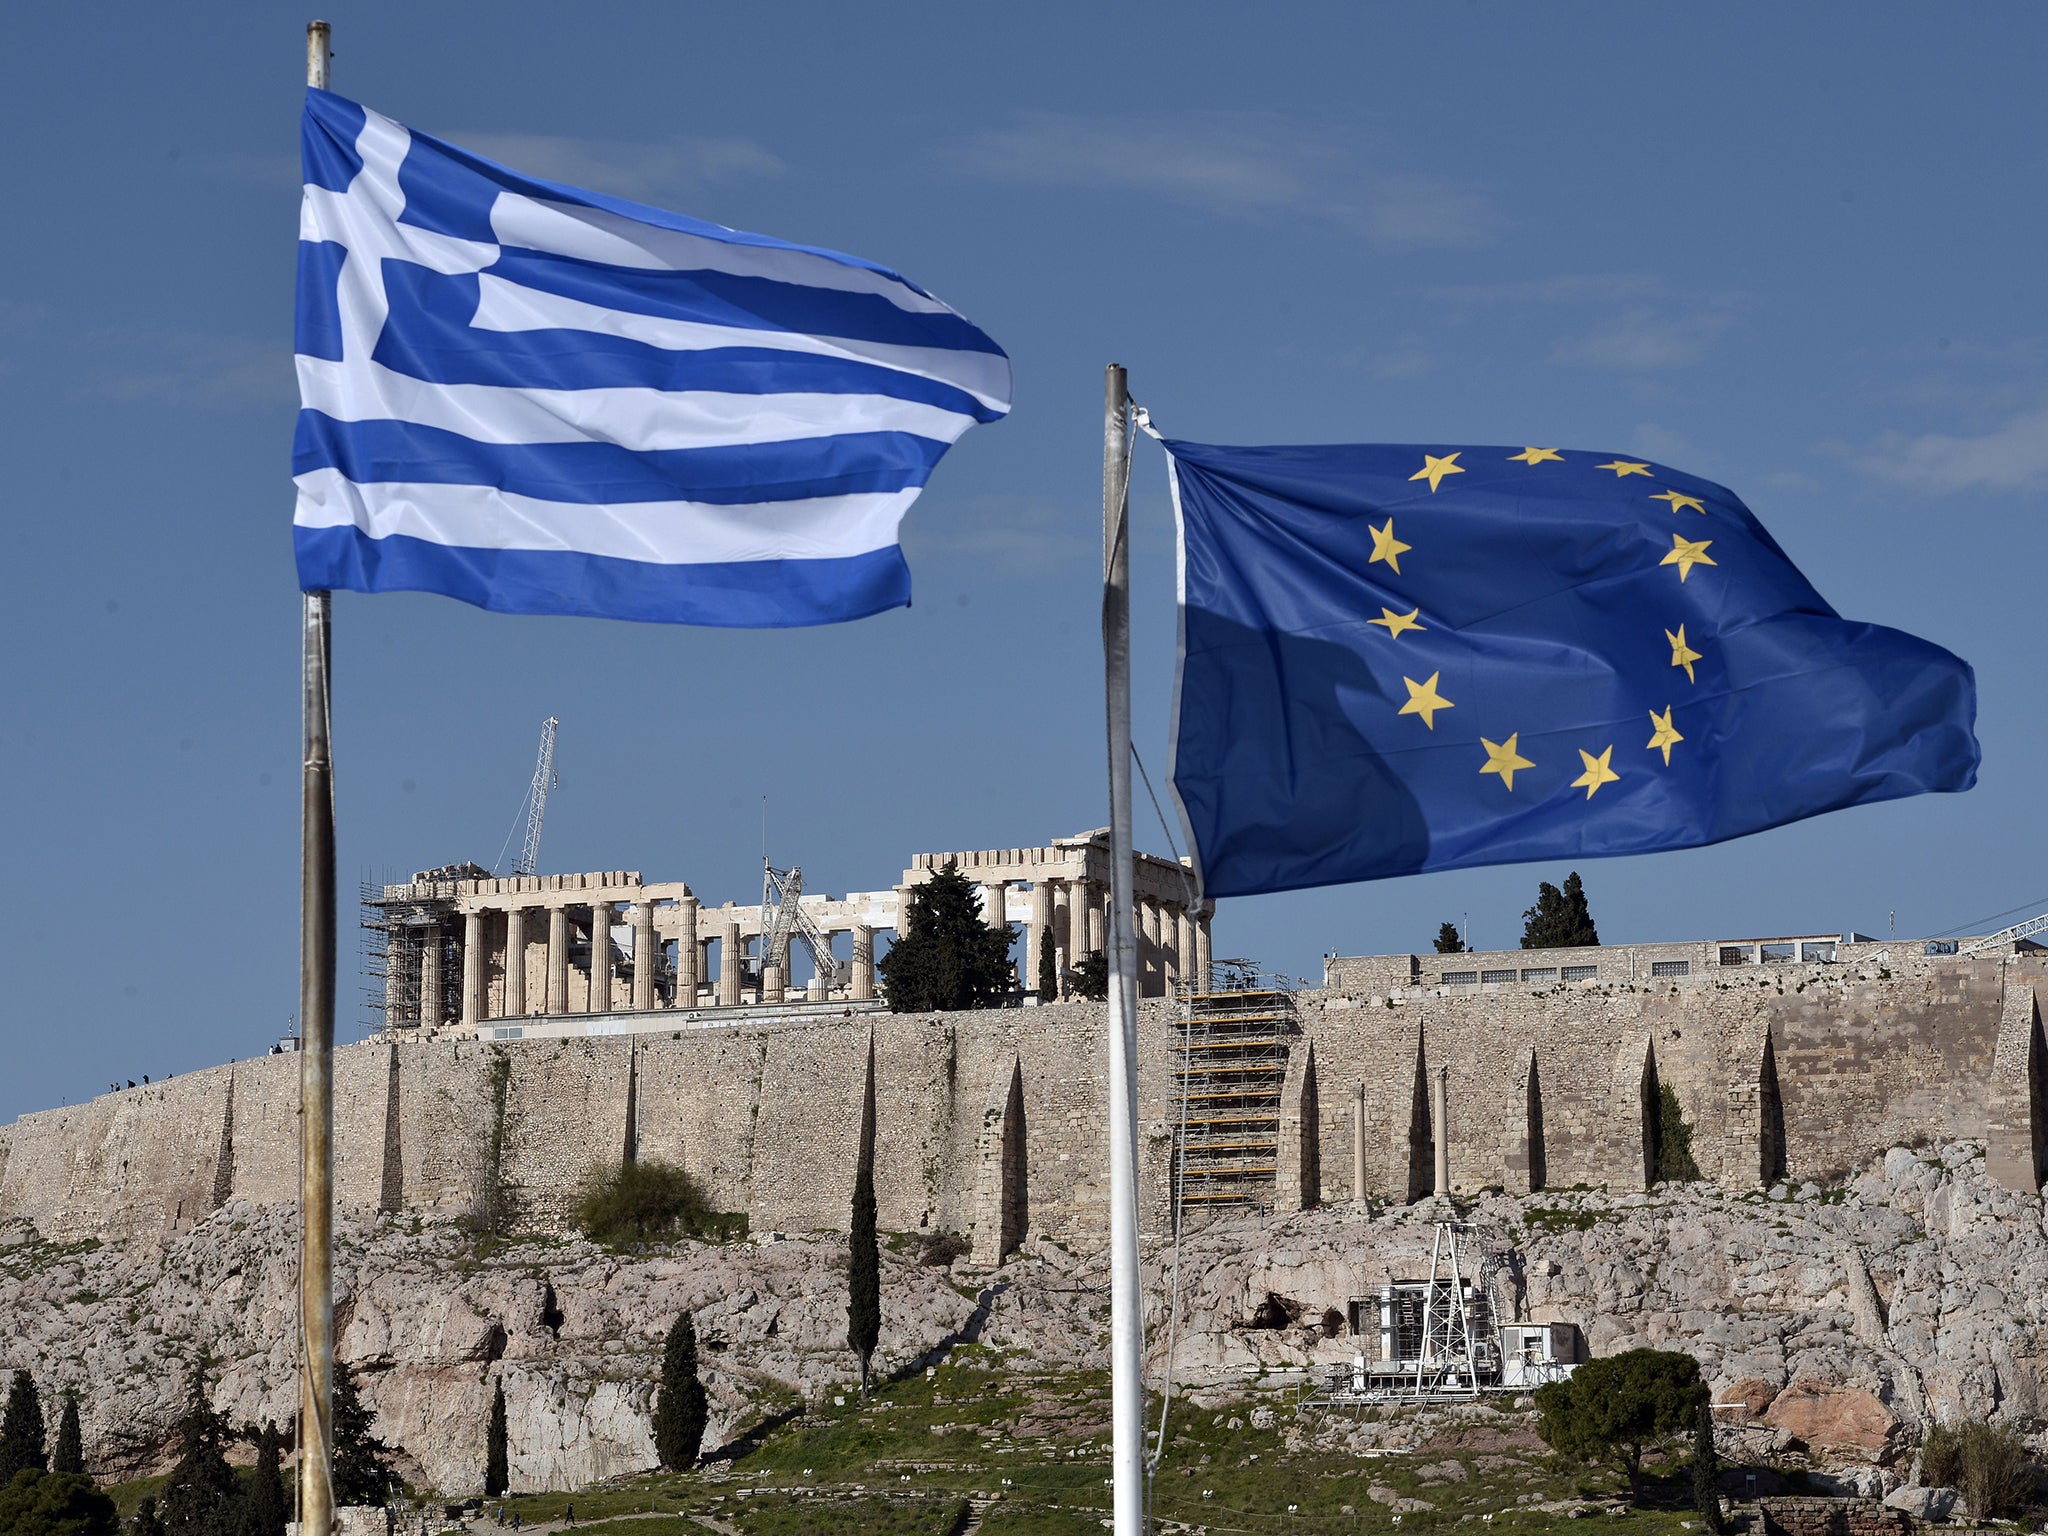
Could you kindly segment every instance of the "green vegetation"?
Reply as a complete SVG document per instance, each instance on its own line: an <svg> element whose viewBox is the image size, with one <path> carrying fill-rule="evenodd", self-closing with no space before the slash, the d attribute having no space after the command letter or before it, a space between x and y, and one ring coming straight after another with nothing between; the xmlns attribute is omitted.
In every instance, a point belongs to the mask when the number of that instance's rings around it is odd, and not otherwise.
<svg viewBox="0 0 2048 1536"><path fill-rule="evenodd" d="M974 886L950 861L909 893L908 934L899 937L878 965L893 1012L952 1011L990 1006L1012 988L1014 968L1008 957L1016 933L1007 923L985 923Z"/></svg>
<svg viewBox="0 0 2048 1536"><path fill-rule="evenodd" d="M361 1400L349 1368L340 1361L335 1362L332 1403L332 1483L337 1506L381 1505L399 1482L390 1462L390 1448L374 1435L372 1410Z"/></svg>
<svg viewBox="0 0 2048 1536"><path fill-rule="evenodd" d="M1524 912L1525 928L1520 944L1523 949L1547 949L1597 946L1600 942L1579 874L1574 870L1561 888L1541 881L1536 904Z"/></svg>
<svg viewBox="0 0 2048 1536"><path fill-rule="evenodd" d="M1670 1085L1659 1081L1657 1092L1657 1116L1654 1144L1655 1165L1652 1171L1652 1182L1691 1182L1703 1177L1692 1152L1693 1128L1685 1118L1681 1104Z"/></svg>
<svg viewBox="0 0 2048 1536"><path fill-rule="evenodd" d="M470 1208L464 1220L473 1234L484 1239L507 1236L516 1217L511 1190L503 1175L511 1073L511 1059L501 1047L492 1047L488 1075L492 1104L490 1124L478 1164Z"/></svg>
<svg viewBox="0 0 2048 1536"><path fill-rule="evenodd" d="M7 1396L4 1418L0 1418L0 1488L10 1487L15 1476L24 1470L47 1471L46 1429L38 1392L32 1376L25 1370L15 1371Z"/></svg>
<svg viewBox="0 0 2048 1536"><path fill-rule="evenodd" d="M2020 1431L2008 1425L1972 1422L1958 1426L1938 1425L1929 1432L1922 1445L1922 1480L1926 1485L1956 1488L1969 1515L1980 1520L2018 1515L2027 1505L2036 1488L2038 1473Z"/></svg>
<svg viewBox="0 0 2048 1536"><path fill-rule="evenodd" d="M86 1470L83 1462L82 1439L76 1394L67 1390L63 1396L63 1403L58 1434L51 1456L50 1470L55 1473L83 1474Z"/></svg>
<svg viewBox="0 0 2048 1536"><path fill-rule="evenodd" d="M1714 1440L1711 1403L1703 1396L1695 1411L1692 1463L1693 1506L1710 1536L1719 1536L1723 1529L1717 1483L1720 1466Z"/></svg>
<svg viewBox="0 0 2048 1536"><path fill-rule="evenodd" d="M1108 965L1106 955L1102 950L1090 950L1081 955L1069 973L1071 991L1075 996L1092 1001L1105 1001L1108 993Z"/></svg>
<svg viewBox="0 0 2048 1536"><path fill-rule="evenodd" d="M1456 925L1449 921L1441 923L1438 933L1433 942L1435 952L1439 954L1457 954L1467 952L1465 944Z"/></svg>
<svg viewBox="0 0 2048 1536"><path fill-rule="evenodd" d="M165 1481L160 1507L164 1530L171 1536L216 1536L234 1529L239 1515L240 1484L223 1451L230 1437L227 1418L210 1407L205 1366L194 1366L188 1381L186 1408L178 1424L179 1460Z"/></svg>
<svg viewBox="0 0 2048 1536"><path fill-rule="evenodd" d="M272 1423L265 1421L257 1436L257 1461L246 1477L238 1536L284 1536L293 1506L282 1475L282 1437Z"/></svg>
<svg viewBox="0 0 2048 1536"><path fill-rule="evenodd" d="M509 1455L507 1413L502 1377L495 1385L492 1405L487 1423L484 1487L487 1498L499 1498L509 1488Z"/></svg>
<svg viewBox="0 0 2048 1536"><path fill-rule="evenodd" d="M1539 1436L1561 1455L1581 1462L1617 1461L1626 1472L1632 1492L1640 1489L1644 1452L1694 1428L1701 1409L1709 1400L1695 1357L1679 1351L1635 1349L1581 1364L1570 1378L1546 1384L1535 1393Z"/></svg>
<svg viewBox="0 0 2048 1536"><path fill-rule="evenodd" d="M47 1473L33 1466L18 1471L0 1493L0 1532L8 1536L114 1536L117 1530L115 1502L99 1490L90 1478L78 1473Z"/></svg>
<svg viewBox="0 0 2048 1536"><path fill-rule="evenodd" d="M1039 934L1039 948L1037 970L1035 981L1038 996L1044 1002L1056 1001L1059 995L1058 972L1056 956L1050 929L1040 929Z"/></svg>
<svg viewBox="0 0 2048 1536"><path fill-rule="evenodd" d="M613 1244L659 1241L685 1237L717 1241L745 1236L746 1216L713 1211L696 1180L680 1167L658 1160L595 1163L587 1173L578 1193L576 1221L585 1234L597 1241Z"/></svg>
<svg viewBox="0 0 2048 1536"><path fill-rule="evenodd" d="M661 1466L671 1471L684 1472L694 1468L708 1422L707 1396L699 1375L697 1342L692 1315L686 1310L679 1315L666 1338L653 1422L655 1445Z"/></svg>
<svg viewBox="0 0 2048 1536"><path fill-rule="evenodd" d="M872 1106L872 1053L869 1064L870 1096L864 1108L849 1222L848 1311L848 1344L859 1359L861 1397L867 1398L872 1357L878 1343L881 1318L879 1246L877 1236L877 1210L874 1180L874 1130Z"/></svg>

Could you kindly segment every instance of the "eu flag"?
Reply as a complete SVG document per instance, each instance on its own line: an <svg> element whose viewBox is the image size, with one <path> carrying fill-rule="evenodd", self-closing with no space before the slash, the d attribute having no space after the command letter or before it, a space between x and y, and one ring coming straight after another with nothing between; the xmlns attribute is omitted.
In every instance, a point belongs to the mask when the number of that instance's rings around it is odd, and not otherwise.
<svg viewBox="0 0 2048 1536"><path fill-rule="evenodd" d="M1739 500L1722 486L1626 455L1543 448L1374 445L1224 448L1169 440L1183 536L1182 647L1173 778L1210 896L1240 895L1495 863L1627 854L1709 844L1850 805L1972 786L1978 761L1973 671L1949 651L1897 630L1840 618Z"/></svg>

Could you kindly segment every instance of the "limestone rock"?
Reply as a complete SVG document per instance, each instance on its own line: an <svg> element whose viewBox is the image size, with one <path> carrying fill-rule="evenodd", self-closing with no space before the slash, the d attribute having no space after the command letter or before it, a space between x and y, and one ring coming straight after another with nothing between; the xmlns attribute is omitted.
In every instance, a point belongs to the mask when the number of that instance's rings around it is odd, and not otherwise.
<svg viewBox="0 0 2048 1536"><path fill-rule="evenodd" d="M1870 1393L1859 1389L1830 1387L1799 1381L1777 1396L1765 1416L1766 1422L1785 1430L1814 1451L1850 1450L1875 1459L1887 1453L1899 1421Z"/></svg>
<svg viewBox="0 0 2048 1536"><path fill-rule="evenodd" d="M1916 1522L1935 1522L1947 1519L1957 1501L1957 1491L1953 1489L1913 1485L1899 1488L1884 1498L1885 1505L1905 1513Z"/></svg>

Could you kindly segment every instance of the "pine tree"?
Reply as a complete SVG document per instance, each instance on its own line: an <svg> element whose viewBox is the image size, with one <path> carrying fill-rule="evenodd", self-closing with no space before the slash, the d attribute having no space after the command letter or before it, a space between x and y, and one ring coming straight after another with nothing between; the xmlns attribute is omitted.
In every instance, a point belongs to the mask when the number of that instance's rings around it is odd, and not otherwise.
<svg viewBox="0 0 2048 1536"><path fill-rule="evenodd" d="M240 1498L239 1483L223 1452L229 1437L228 1418L210 1408L206 1373L203 1365L194 1367L189 1381L186 1407L178 1426L180 1455L165 1487L161 1507L163 1529L167 1536L217 1536L234 1529Z"/></svg>
<svg viewBox="0 0 2048 1536"><path fill-rule="evenodd" d="M1718 1460L1715 1447L1710 1402L1703 1401L1698 1405L1695 1423L1692 1463L1693 1499L1705 1529L1712 1536L1719 1536L1723 1528L1718 1490Z"/></svg>
<svg viewBox="0 0 2048 1536"><path fill-rule="evenodd" d="M912 889L899 937L878 965L893 1012L953 1011L990 1006L1011 989L1015 969L1008 956L1016 935L1010 925L985 923L975 887L949 860L945 867Z"/></svg>
<svg viewBox="0 0 2048 1536"><path fill-rule="evenodd" d="M1525 929L1521 942L1523 949L1548 949L1597 946L1600 942L1579 874L1572 871L1562 889L1547 882L1540 882L1537 904L1525 911Z"/></svg>
<svg viewBox="0 0 2048 1536"><path fill-rule="evenodd" d="M1434 941L1434 951L1439 954L1456 954L1466 952L1466 946L1455 924L1446 921L1441 924L1439 932Z"/></svg>
<svg viewBox="0 0 2048 1536"><path fill-rule="evenodd" d="M376 1506L384 1503L396 1478L389 1461L389 1447L373 1434L374 1413L362 1400L347 1365L335 1362L332 1404L332 1482L336 1506Z"/></svg>
<svg viewBox="0 0 2048 1536"><path fill-rule="evenodd" d="M502 1377L496 1384L487 1427L486 1462L484 1485L486 1496L495 1498L507 1493L509 1486L509 1454L507 1413Z"/></svg>
<svg viewBox="0 0 2048 1536"><path fill-rule="evenodd" d="M869 1098L864 1106L849 1224L849 1266L848 1343L860 1361L860 1388L863 1399L867 1396L871 1361L880 1336L880 1267L874 1175L874 1131L872 1097L872 1053L869 1066Z"/></svg>
<svg viewBox="0 0 2048 1536"><path fill-rule="evenodd" d="M653 1423L656 1448L661 1466L672 1471L687 1471L695 1466L708 1421L708 1404L698 1369L697 1344L692 1315L686 1311L679 1315L666 1338Z"/></svg>
<svg viewBox="0 0 2048 1536"><path fill-rule="evenodd" d="M1058 967L1050 928L1040 930L1036 985L1037 992L1041 1002L1058 1001Z"/></svg>
<svg viewBox="0 0 2048 1536"><path fill-rule="evenodd" d="M51 1458L50 1470L54 1473L85 1474L82 1449L82 1438L76 1394L68 1391L64 1394L59 1430Z"/></svg>
<svg viewBox="0 0 2048 1536"><path fill-rule="evenodd" d="M257 1460L245 1486L238 1536L285 1536L290 1508L281 1468L282 1454L281 1437L274 1424L267 1421L260 1428L257 1439Z"/></svg>
<svg viewBox="0 0 2048 1536"><path fill-rule="evenodd" d="M130 1525L131 1536L165 1536L165 1528L159 1515L158 1502L154 1497L145 1497L140 1503Z"/></svg>
<svg viewBox="0 0 2048 1536"><path fill-rule="evenodd" d="M46 1428L35 1383L27 1370L15 1372L7 1397L4 1419L0 1419L0 1488L4 1488L18 1472L30 1468L47 1472Z"/></svg>
<svg viewBox="0 0 2048 1536"><path fill-rule="evenodd" d="M1105 1001L1108 994L1108 968L1106 954L1100 950L1089 950L1081 956L1071 971L1073 993L1082 998L1094 1001Z"/></svg>

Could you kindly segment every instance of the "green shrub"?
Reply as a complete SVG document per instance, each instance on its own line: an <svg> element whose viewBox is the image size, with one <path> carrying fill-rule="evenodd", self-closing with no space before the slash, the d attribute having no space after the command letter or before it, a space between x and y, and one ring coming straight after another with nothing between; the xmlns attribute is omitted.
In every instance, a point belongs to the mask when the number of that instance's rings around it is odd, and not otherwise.
<svg viewBox="0 0 2048 1536"><path fill-rule="evenodd" d="M1922 1480L1925 1485L1957 1488L1967 1512L1978 1520L2016 1514L2026 1507L2034 1487L2036 1470L2020 1432L2009 1426L1973 1421L1959 1426L1938 1425L1929 1431L1922 1445Z"/></svg>
<svg viewBox="0 0 2048 1536"><path fill-rule="evenodd" d="M682 1168L657 1160L595 1164L588 1172L579 1191L576 1212L577 1225L592 1239L609 1243L655 1241L677 1237L706 1237L715 1239L745 1235L745 1217L713 1211L697 1182Z"/></svg>
<svg viewBox="0 0 2048 1536"><path fill-rule="evenodd" d="M1692 1152L1693 1127L1684 1117L1682 1106L1673 1089L1667 1084L1658 1082L1658 1121L1656 1131L1653 1182L1690 1182L1703 1177Z"/></svg>

